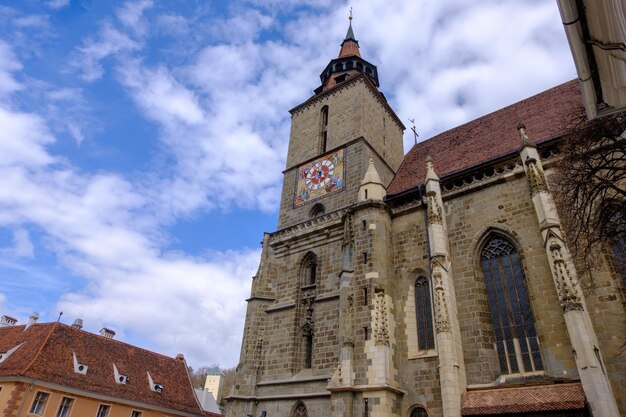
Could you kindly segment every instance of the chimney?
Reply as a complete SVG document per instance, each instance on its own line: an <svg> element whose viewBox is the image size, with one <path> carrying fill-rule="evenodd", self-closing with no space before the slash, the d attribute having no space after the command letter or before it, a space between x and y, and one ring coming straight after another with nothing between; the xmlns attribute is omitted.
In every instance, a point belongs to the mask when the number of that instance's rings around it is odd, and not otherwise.
<svg viewBox="0 0 626 417"><path fill-rule="evenodd" d="M105 327L103 327L100 331L100 335L107 338L113 339L116 333L112 330Z"/></svg>
<svg viewBox="0 0 626 417"><path fill-rule="evenodd" d="M78 318L73 322L72 327L79 329L82 329L83 327L83 320L80 318Z"/></svg>
<svg viewBox="0 0 626 417"><path fill-rule="evenodd" d="M15 325L17 321L18 320L14 318L6 315L4 315L0 317L0 327L4 327L11 326Z"/></svg>
<svg viewBox="0 0 626 417"><path fill-rule="evenodd" d="M28 322L27 322L25 327L24 330L26 330L32 325L36 323L39 318L39 314L37 312L33 312L29 317Z"/></svg>

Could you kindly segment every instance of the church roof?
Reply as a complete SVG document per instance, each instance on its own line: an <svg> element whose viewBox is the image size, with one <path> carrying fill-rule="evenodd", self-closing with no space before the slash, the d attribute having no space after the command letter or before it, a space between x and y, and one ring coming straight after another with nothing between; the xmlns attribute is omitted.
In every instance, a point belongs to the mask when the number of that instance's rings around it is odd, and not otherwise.
<svg viewBox="0 0 626 417"><path fill-rule="evenodd" d="M578 382L568 383L508 388L487 389L472 391L468 391L465 397L461 414L465 416L474 415L491 415L531 413L572 410L584 410L586 401L582 385Z"/></svg>
<svg viewBox="0 0 626 417"><path fill-rule="evenodd" d="M352 56L356 56L361 57L359 46L354 34L350 20L349 27L346 36L341 44L341 48L339 53L338 58L342 58Z"/></svg>
<svg viewBox="0 0 626 417"><path fill-rule="evenodd" d="M426 175L426 157L431 156L436 172L442 179L471 168L516 152L520 146L519 134L516 127L520 122L525 124L530 140L538 144L559 137L567 130L567 119L582 109L581 96L577 80L572 80L536 95L444 132L427 140L414 145L405 157L398 171L388 187L388 195L400 193L422 185Z"/></svg>
<svg viewBox="0 0 626 417"><path fill-rule="evenodd" d="M116 398L194 414L199 416L204 414L195 396L188 373L186 363L182 357L172 358L115 340L60 323L43 323L30 325L27 329L24 325L0 327L0 352L7 352L17 346L20 346L0 363L0 377L24 377L79 390ZM114 363L120 374L128 377L128 384L115 383ZM74 354L78 363L88 366L86 374L77 373L74 368ZM155 383L163 385L163 391L157 392L152 390L148 378L148 372Z"/></svg>

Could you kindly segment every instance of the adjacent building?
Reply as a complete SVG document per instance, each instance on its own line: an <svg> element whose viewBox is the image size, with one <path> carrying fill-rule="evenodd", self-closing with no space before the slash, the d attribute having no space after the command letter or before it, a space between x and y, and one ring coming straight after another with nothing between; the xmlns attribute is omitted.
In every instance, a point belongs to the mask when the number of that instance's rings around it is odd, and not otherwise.
<svg viewBox="0 0 626 417"><path fill-rule="evenodd" d="M224 374L218 367L214 367L207 370L207 373L205 381L204 390L210 392L217 403L219 404L222 398L222 386L224 378Z"/></svg>
<svg viewBox="0 0 626 417"><path fill-rule="evenodd" d="M277 231L265 235L258 274L253 278L236 381L228 397L226 415L236 417L267 415L273 417L333 416L337 417L501 415L516 416L626 416L626 360L618 355L626 333L624 283L610 257L601 255L592 280L583 280L572 261L553 197L559 192L550 181L554 165L559 157L559 143L570 127L572 115L583 113L579 82L571 81L421 142L404 155L402 135L405 127L380 91L377 67L362 57L351 25L336 57L320 74L320 84L313 96L291 110L292 122Z"/></svg>
<svg viewBox="0 0 626 417"><path fill-rule="evenodd" d="M192 417L220 415L203 411L193 390L183 355L172 358L115 340L113 331L105 328L100 335L84 331L79 320L72 327L61 323L36 323L36 316L32 317L26 325L16 325L16 320L4 315L0 321L0 412L2 417Z"/></svg>

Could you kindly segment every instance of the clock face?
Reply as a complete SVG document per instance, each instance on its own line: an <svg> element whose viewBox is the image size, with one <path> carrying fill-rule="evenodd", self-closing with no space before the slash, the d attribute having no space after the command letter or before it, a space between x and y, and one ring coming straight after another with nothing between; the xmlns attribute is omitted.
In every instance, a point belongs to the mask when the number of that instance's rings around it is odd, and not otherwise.
<svg viewBox="0 0 626 417"><path fill-rule="evenodd" d="M305 184L308 189L312 190L316 190L327 185L333 177L334 173L334 164L329 160L323 160L315 163L309 171L306 176Z"/></svg>
<svg viewBox="0 0 626 417"><path fill-rule="evenodd" d="M294 204L295 207L314 201L330 193L336 192L344 189L344 157L345 149L341 149L324 155L314 160L304 164L298 168L296 183L296 192Z"/></svg>

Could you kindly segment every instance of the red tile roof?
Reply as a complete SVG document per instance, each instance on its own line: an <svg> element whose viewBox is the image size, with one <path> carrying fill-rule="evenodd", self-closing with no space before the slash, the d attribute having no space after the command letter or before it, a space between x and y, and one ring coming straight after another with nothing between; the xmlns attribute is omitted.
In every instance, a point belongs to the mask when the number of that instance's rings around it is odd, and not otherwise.
<svg viewBox="0 0 626 417"><path fill-rule="evenodd" d="M516 413L573 410L581 410L585 408L585 398L581 383L564 383L558 384L509 388L491 389L468 391L465 398L462 409L462 415L484 415L506 413Z"/></svg>
<svg viewBox="0 0 626 417"><path fill-rule="evenodd" d="M425 161L427 156L431 156L437 173L442 178L519 150L520 142L517 127L518 123L524 123L530 140L539 143L561 136L566 131L567 119L582 110L582 100L577 80L574 80L563 84L442 133L430 139L414 145L405 157L397 173L388 188L388 195L396 194L423 184L426 172Z"/></svg>
<svg viewBox="0 0 626 417"><path fill-rule="evenodd" d="M0 364L0 376L27 377L72 388L122 399L144 403L173 410L187 412L200 416L204 414L195 396L184 359L172 358L118 341L94 334L60 323L34 324L25 330L25 326L10 326L0 328L0 352L5 352L22 343L19 348ZM74 352L79 363L89 366L86 376L75 372L73 358ZM114 362L120 374L127 376L130 381L126 384L115 383L113 364ZM163 384L164 389L161 393L151 390L148 380L148 371L155 383Z"/></svg>

